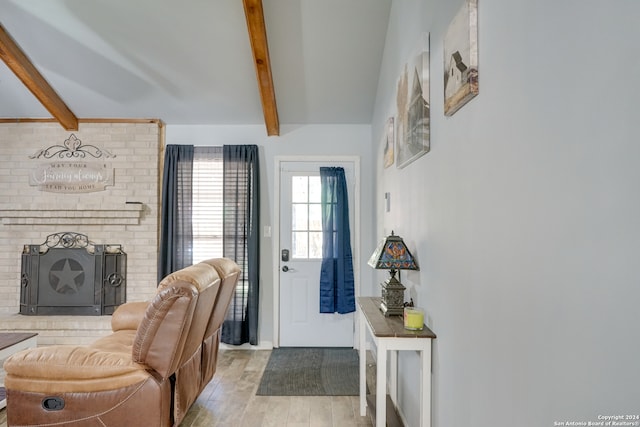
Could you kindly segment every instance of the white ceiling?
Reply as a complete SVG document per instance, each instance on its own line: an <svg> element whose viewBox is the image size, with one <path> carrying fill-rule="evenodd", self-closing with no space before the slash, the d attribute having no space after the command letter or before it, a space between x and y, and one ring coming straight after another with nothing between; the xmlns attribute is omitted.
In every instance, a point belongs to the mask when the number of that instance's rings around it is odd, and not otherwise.
<svg viewBox="0 0 640 427"><path fill-rule="evenodd" d="M259 124L264 122L242 0L0 0L0 22L78 118L158 118L169 124ZM263 0L272 71L280 124L369 124L371 120L384 45L391 0ZM49 113L0 60L0 118L51 118Z"/></svg>

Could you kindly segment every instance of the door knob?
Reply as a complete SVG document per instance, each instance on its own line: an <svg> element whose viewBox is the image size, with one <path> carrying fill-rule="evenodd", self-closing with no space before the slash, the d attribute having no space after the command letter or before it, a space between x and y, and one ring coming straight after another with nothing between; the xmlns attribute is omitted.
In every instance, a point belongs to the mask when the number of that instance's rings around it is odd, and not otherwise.
<svg viewBox="0 0 640 427"><path fill-rule="evenodd" d="M288 272L289 271L289 267L285 265L285 266L282 267L282 271L284 272Z"/></svg>

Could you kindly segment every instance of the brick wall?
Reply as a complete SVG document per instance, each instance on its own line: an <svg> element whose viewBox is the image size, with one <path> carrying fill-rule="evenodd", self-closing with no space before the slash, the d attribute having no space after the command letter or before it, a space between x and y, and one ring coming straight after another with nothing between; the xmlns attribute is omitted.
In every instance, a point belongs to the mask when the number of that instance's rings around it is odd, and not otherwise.
<svg viewBox="0 0 640 427"><path fill-rule="evenodd" d="M127 301L147 300L156 290L158 230L159 165L163 141L163 128L159 122L126 122L120 123L81 123L78 131L65 131L58 123L0 123L0 318L15 316L19 309L21 254L24 244L41 244L49 234L68 231L86 234L94 244L121 244L128 256L127 269ZM39 166L56 162L68 162L74 160L90 163L105 164L114 174L114 184L101 191L82 193L64 193L43 191L29 184L29 173ZM115 156L96 159L89 155L82 159L50 158L29 158L40 150L64 143L73 133L84 147L92 145ZM24 322L32 316L20 316Z"/></svg>

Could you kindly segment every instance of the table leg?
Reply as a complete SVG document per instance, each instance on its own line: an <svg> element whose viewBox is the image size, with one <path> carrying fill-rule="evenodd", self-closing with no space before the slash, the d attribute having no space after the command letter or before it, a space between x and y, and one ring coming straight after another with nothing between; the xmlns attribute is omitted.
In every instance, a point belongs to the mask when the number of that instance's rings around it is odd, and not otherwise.
<svg viewBox="0 0 640 427"><path fill-rule="evenodd" d="M387 347L384 340L377 340L377 364L376 387L376 427L386 427L386 397L387 379L386 375L387 367Z"/></svg>
<svg viewBox="0 0 640 427"><path fill-rule="evenodd" d="M428 340L426 348L421 351L421 370L420 393L422 403L420 413L420 427L431 427L431 340Z"/></svg>
<svg viewBox="0 0 640 427"><path fill-rule="evenodd" d="M359 312L359 346L359 394L360 416L367 416L366 409L367 406L366 401L366 334L368 333L366 325L366 320L364 315L360 309Z"/></svg>
<svg viewBox="0 0 640 427"><path fill-rule="evenodd" d="M389 371L388 378L389 376L388 384L389 394L392 401L397 406L397 385L398 363L398 350L389 350Z"/></svg>

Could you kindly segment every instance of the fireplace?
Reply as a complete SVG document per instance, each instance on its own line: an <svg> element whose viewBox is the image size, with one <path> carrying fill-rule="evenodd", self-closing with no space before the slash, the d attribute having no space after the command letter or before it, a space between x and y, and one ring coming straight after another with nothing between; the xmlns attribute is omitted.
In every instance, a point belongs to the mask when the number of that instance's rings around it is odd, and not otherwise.
<svg viewBox="0 0 640 427"><path fill-rule="evenodd" d="M27 315L109 315L126 300L126 255L120 244L93 244L86 235L72 232L50 234L43 244L25 245L22 255L22 264L20 302L20 313Z"/></svg>

